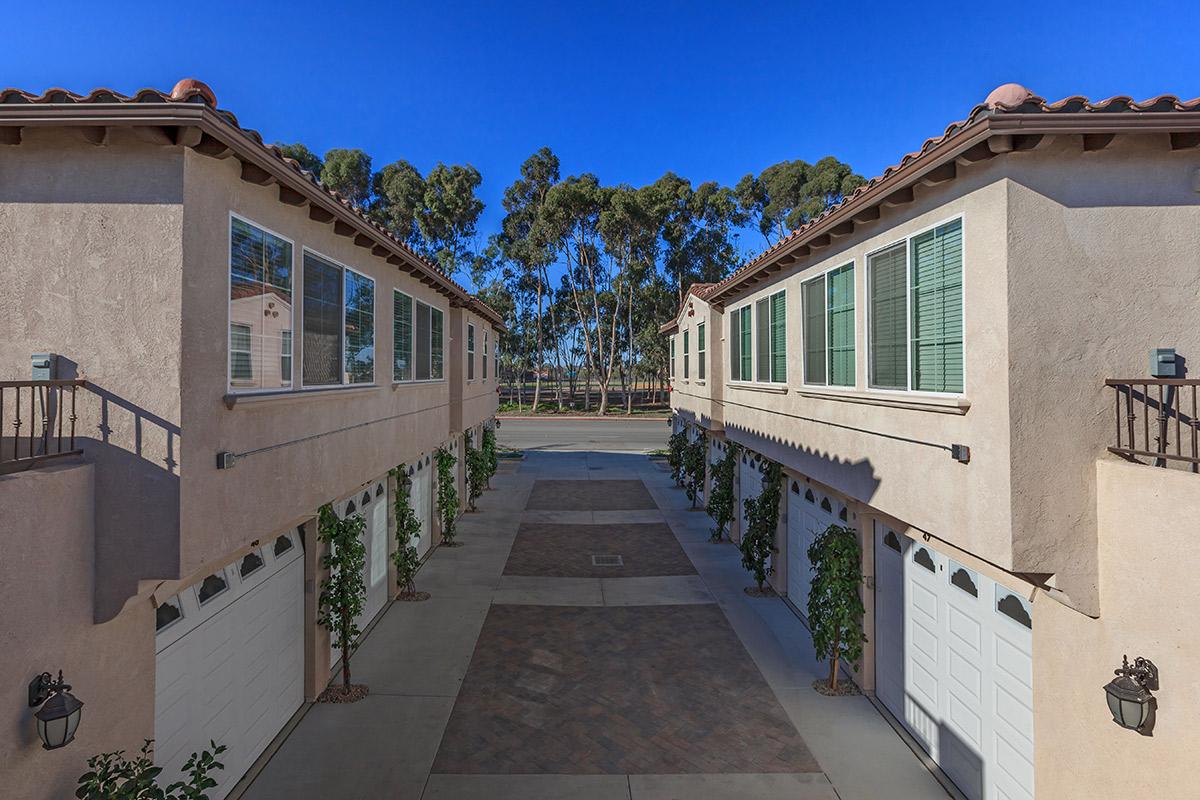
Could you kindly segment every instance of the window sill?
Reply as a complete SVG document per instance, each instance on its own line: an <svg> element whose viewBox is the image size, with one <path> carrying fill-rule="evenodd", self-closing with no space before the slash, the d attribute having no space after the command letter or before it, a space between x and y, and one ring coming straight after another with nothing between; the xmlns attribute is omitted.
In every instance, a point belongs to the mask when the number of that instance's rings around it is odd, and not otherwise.
<svg viewBox="0 0 1200 800"><path fill-rule="evenodd" d="M270 391L247 393L226 393L222 399L226 407L231 410L240 405L257 405L263 403L281 404L288 402L303 401L335 397L343 397L349 394L363 394L378 390L381 386L374 384L368 384L302 389L285 389L277 391Z"/></svg>
<svg viewBox="0 0 1200 800"><path fill-rule="evenodd" d="M446 381L443 377L438 379L430 379L399 381L393 381L391 385L393 391L403 387L412 386L419 386L443 383Z"/></svg>
<svg viewBox="0 0 1200 800"><path fill-rule="evenodd" d="M734 389L779 394L786 394L788 390L787 384L781 384L777 385L756 383L732 382L726 384L727 388Z"/></svg>
<svg viewBox="0 0 1200 800"><path fill-rule="evenodd" d="M700 386L704 386L706 385L706 381L702 379L699 379L695 381L696 385Z"/></svg>
<svg viewBox="0 0 1200 800"><path fill-rule="evenodd" d="M805 387L795 390L798 395L809 398L868 405L900 408L938 413L965 415L971 406L969 399L958 396L943 396L902 393L886 393L854 390L848 389L842 390Z"/></svg>

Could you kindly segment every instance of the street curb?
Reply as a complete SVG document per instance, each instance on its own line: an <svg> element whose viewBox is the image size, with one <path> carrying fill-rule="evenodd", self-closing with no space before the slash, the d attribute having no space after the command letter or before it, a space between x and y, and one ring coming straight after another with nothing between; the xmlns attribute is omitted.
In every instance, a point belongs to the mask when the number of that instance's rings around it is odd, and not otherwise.
<svg viewBox="0 0 1200 800"><path fill-rule="evenodd" d="M665 422L671 420L668 416L658 417L634 416L630 417L618 416L608 416L602 417L590 416L558 415L496 415L497 420L537 420L541 421L550 420L575 421L618 422L644 421L649 422Z"/></svg>

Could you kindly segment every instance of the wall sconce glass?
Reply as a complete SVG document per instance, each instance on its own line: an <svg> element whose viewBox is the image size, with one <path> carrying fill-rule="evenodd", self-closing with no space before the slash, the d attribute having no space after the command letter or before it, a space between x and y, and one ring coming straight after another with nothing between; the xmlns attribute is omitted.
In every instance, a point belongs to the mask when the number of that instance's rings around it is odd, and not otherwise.
<svg viewBox="0 0 1200 800"><path fill-rule="evenodd" d="M72 742L80 721L83 703L69 693L72 686L65 684L61 669L55 681L49 672L42 673L29 684L29 707L42 706L34 715L39 737L43 743L43 748L49 750L60 748Z"/></svg>
<svg viewBox="0 0 1200 800"><path fill-rule="evenodd" d="M1116 677L1104 687L1109 708L1115 722L1125 728L1138 731L1144 735L1151 735L1157 703L1150 691L1158 689L1158 669L1150 660L1140 657L1135 658L1134 664L1130 666L1127 656L1123 656L1123 666L1115 671Z"/></svg>

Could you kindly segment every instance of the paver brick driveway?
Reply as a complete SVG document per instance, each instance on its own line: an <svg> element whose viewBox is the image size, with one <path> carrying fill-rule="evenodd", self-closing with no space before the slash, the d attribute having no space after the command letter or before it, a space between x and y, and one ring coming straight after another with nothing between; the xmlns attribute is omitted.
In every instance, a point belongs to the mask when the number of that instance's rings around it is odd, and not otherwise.
<svg viewBox="0 0 1200 800"><path fill-rule="evenodd" d="M641 480L537 480L534 485L525 510L580 511L615 511L656 509L657 505Z"/></svg>
<svg viewBox="0 0 1200 800"><path fill-rule="evenodd" d="M550 523L526 523L521 524L504 570L504 575L527 576L581 577L609 578L690 575L697 572L667 525L662 523L569 525ZM596 566L593 562L593 555L620 555L623 563L619 566Z"/></svg>

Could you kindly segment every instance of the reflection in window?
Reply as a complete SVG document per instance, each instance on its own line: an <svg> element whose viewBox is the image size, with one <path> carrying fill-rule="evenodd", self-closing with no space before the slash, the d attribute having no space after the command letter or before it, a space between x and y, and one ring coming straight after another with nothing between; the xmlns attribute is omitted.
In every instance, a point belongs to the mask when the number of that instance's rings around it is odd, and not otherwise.
<svg viewBox="0 0 1200 800"><path fill-rule="evenodd" d="M374 283L371 279L346 269L345 274L345 382L349 384L370 383L374 381Z"/></svg>
<svg viewBox="0 0 1200 800"><path fill-rule="evenodd" d="M156 632L164 629L182 617L182 612L178 604L178 597L173 597L156 608Z"/></svg>
<svg viewBox="0 0 1200 800"><path fill-rule="evenodd" d="M413 299L406 294L394 289L393 296L393 382L409 381L413 379Z"/></svg>
<svg viewBox="0 0 1200 800"><path fill-rule="evenodd" d="M274 556L278 557L291 550L294 545L291 539L285 535L281 535L276 540L273 547Z"/></svg>
<svg viewBox="0 0 1200 800"><path fill-rule="evenodd" d="M239 566L239 574L243 579L254 573L264 565L263 559L255 552L251 552L244 557Z"/></svg>
<svg viewBox="0 0 1200 800"><path fill-rule="evenodd" d="M302 361L303 381L306 386L335 385L341 383L342 323L342 269L310 253L304 253L303 311L303 340Z"/></svg>
<svg viewBox="0 0 1200 800"><path fill-rule="evenodd" d="M266 389L286 387L291 383L290 360L284 362L284 332L290 332L292 325L292 244L241 219L233 218L231 222L229 319L230 325L230 381L233 388ZM280 369L286 362L289 367L287 371Z"/></svg>
<svg viewBox="0 0 1200 800"><path fill-rule="evenodd" d="M203 605L214 597L225 591L227 587L227 583L221 574L211 574L201 584L198 593L198 598L201 605Z"/></svg>

